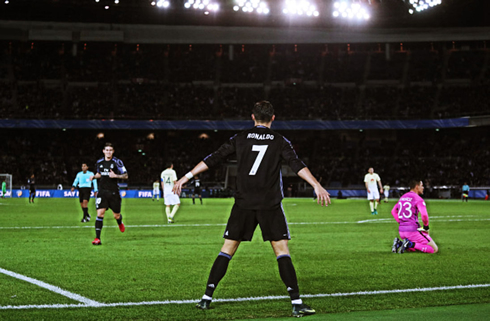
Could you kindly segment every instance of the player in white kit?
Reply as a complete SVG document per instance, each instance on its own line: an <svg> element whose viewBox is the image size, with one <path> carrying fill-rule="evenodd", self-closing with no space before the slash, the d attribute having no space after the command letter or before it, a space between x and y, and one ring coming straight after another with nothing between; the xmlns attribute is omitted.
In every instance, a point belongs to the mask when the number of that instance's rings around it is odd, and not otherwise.
<svg viewBox="0 0 490 321"><path fill-rule="evenodd" d="M164 201L166 208L166 214L168 223L174 223L174 217L180 206L180 200L179 195L174 194L172 191L174 184L177 180L177 174L173 168L173 164L169 163L167 167L161 174L161 183L163 191ZM171 205L173 207L171 210Z"/></svg>
<svg viewBox="0 0 490 321"><path fill-rule="evenodd" d="M380 177L377 173L374 173L374 169L372 167L368 169L368 173L366 174L364 179L365 185L367 192L367 198L370 202L371 215L378 215L377 208L379 202L380 196L380 192L383 193L383 189ZM378 184L380 189L378 191Z"/></svg>
<svg viewBox="0 0 490 321"><path fill-rule="evenodd" d="M386 183L383 187L384 193L384 202L387 203L389 198L389 194L390 186L387 184Z"/></svg>
<svg viewBox="0 0 490 321"><path fill-rule="evenodd" d="M153 202L155 199L156 198L158 202L159 201L160 195L160 185L157 178L153 184L153 188L152 199Z"/></svg>

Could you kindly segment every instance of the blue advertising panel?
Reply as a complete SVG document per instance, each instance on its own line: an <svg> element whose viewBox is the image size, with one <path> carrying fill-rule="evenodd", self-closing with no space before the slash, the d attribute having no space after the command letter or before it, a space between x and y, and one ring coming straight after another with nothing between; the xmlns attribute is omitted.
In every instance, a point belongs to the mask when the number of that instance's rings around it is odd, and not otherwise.
<svg viewBox="0 0 490 321"><path fill-rule="evenodd" d="M52 189L46 190L36 190L36 198L79 198L79 192L76 190L72 192L71 190L58 190ZM122 198L153 198L153 190L121 190L120 194ZM366 190L341 190L343 198L352 198L367 197ZM25 189L14 189L12 192L12 197L17 198L27 198L29 195L29 190ZM470 190L469 197L476 199L483 199L487 195L486 190ZM188 189L183 189L182 191L181 198L186 198L191 197L190 190ZM328 191L333 198L337 197L339 189L328 189ZM206 198L213 194L214 191L202 190L202 197ZM5 196L10 198L10 192L7 192ZM94 193L92 190L91 196L93 199ZM2 192L0 190L0 196L2 196Z"/></svg>

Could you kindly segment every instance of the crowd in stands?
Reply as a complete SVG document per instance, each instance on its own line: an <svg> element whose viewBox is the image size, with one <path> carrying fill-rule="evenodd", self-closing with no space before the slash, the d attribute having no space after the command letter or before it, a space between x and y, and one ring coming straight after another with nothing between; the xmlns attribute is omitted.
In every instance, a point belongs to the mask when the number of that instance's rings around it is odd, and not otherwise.
<svg viewBox="0 0 490 321"><path fill-rule="evenodd" d="M490 153L488 147L490 134L488 126L477 128L411 131L407 130L345 131L280 131L292 141L299 156L326 187L363 188L363 178L367 168L373 166L384 182L394 186L406 186L411 178L426 179L431 186L446 185L461 185L465 180L472 186L490 186L490 168L487 163ZM160 131L152 133L140 130L126 131L122 130L104 131L105 137L97 138L99 132L94 130L26 130L12 129L3 131L10 139L4 140L5 152L0 155L0 169L14 175L14 186L24 185L31 173L35 174L39 185L54 187L61 184L68 189L84 161L92 168L97 159L101 158L104 144L108 140L115 145L115 156L123 160L129 173L129 188L149 187L154 180L158 179L166 161L172 161L180 177L237 132L235 131ZM231 162L226 162L201 175L201 180L209 187L219 185L223 188L226 177L226 166ZM297 184L302 180L295 176L284 178L285 184Z"/></svg>
<svg viewBox="0 0 490 321"><path fill-rule="evenodd" d="M243 119L249 117L244 105L254 99L269 99L282 110L283 119L355 120L360 119L429 119L483 115L489 106L490 78L490 52L477 43L456 48L445 48L445 44L423 44L401 47L326 45L154 45L99 43L21 42L0 42L0 112L3 118L67 119L219 119Z"/></svg>
<svg viewBox="0 0 490 321"><path fill-rule="evenodd" d="M249 119L252 102L269 99L276 108L277 120L339 120L434 119L481 115L488 115L490 98L490 52L476 43L469 47L448 48L426 44L402 48L307 45L150 45L100 43L77 43L43 42L25 43L0 41L0 114L2 119L51 119L196 120ZM282 134L292 140L298 153L325 186L349 187L362 185L362 179L368 167L374 166L384 182L394 185L406 185L410 178L417 177L428 180L431 186L461 184L466 181L471 185L489 186L490 182L487 161L490 155L487 128L471 129L404 131L393 130L361 132L353 131L287 131ZM234 133L230 131L161 131L154 133L154 139L148 138L149 131L108 131L101 140L93 130L36 130L2 129L3 143L0 165L2 172L13 173L15 187L23 185L30 174L35 172L38 184L70 186L83 161L92 166L100 156L104 142L111 141L116 147L116 156L122 158L129 170L129 186L148 186L157 178L167 160L172 160L180 176ZM222 183L225 179L226 165L216 167L202 176L203 182ZM285 183L297 183L296 178L285 177Z"/></svg>

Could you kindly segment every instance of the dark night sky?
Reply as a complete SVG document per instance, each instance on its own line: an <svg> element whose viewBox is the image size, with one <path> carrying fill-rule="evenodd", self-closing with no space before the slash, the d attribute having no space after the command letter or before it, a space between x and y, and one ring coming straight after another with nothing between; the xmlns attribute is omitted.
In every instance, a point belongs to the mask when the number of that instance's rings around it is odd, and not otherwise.
<svg viewBox="0 0 490 321"><path fill-rule="evenodd" d="M372 0L372 18L367 22L346 23L333 18L331 14L332 0L317 0L318 6L321 16L317 18L305 19L291 19L282 14L279 7L283 0L268 0L272 12L267 16L237 14L232 10L233 0L220 0L221 10L217 13L206 16L201 12L183 9L183 0L170 0L173 8L168 10L152 7L149 0L120 0L119 5L114 5L114 1L102 0L98 3L93 0L13 0L7 5L1 0L0 9L0 20L60 21L69 22L133 23L142 24L183 25L257 26L270 27L308 27L331 28L404 28L447 27L478 27L490 25L490 0L443 0L441 5L426 11L412 15L408 14L408 8L404 0ZM108 11L103 8L107 5L111 6Z"/></svg>

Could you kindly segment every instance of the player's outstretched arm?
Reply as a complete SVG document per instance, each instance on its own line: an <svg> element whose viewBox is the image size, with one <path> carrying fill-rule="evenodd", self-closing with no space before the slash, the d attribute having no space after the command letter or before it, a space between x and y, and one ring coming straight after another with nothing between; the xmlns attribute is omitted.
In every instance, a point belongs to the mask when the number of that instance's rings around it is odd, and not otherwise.
<svg viewBox="0 0 490 321"><path fill-rule="evenodd" d="M174 194L179 195L180 195L182 188L182 186L188 182L192 177L201 173L209 169L209 167L202 161L196 165L190 172L185 175L175 183L173 188L172 190Z"/></svg>
<svg viewBox="0 0 490 321"><path fill-rule="evenodd" d="M323 205L327 206L331 204L330 195L321 185L312 174L307 167L302 168L297 174L303 179L311 185L314 189L317 196L317 203Z"/></svg>

